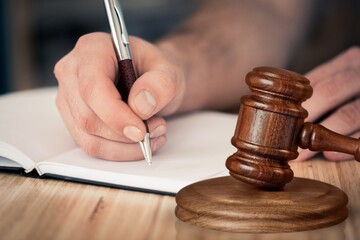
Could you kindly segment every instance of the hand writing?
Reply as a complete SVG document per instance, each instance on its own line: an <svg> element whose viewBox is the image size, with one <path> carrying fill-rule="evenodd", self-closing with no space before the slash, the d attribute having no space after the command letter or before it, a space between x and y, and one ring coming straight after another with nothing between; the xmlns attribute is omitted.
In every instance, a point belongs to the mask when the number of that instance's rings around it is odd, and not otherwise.
<svg viewBox="0 0 360 240"><path fill-rule="evenodd" d="M135 37L130 38L130 45L133 56L133 61L137 73L139 77L132 87L127 104L121 101L121 97L114 85L118 67L117 60L113 48L110 35L103 33L93 33L81 37L72 51L64 57L56 64L54 72L59 84L59 88L56 102L59 110L70 132L74 138L87 154L109 160L134 160L143 158L138 142L143 139L146 131L142 119L148 119L151 136L152 151L156 151L166 143L166 123L164 119L154 115L158 113L165 115L175 112L181 103L184 90L183 74L179 67L158 48L151 44Z"/></svg>

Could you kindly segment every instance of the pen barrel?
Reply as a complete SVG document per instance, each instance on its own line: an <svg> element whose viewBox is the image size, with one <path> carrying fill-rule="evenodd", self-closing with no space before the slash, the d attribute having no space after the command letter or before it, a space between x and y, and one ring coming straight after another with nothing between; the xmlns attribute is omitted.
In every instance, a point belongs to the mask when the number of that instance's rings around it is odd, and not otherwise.
<svg viewBox="0 0 360 240"><path fill-rule="evenodd" d="M118 62L119 68L118 78L116 83L116 87L119 92L121 95L123 101L127 103L130 90L132 86L136 80L137 79L133 64L131 59L124 59L126 60L121 60Z"/></svg>

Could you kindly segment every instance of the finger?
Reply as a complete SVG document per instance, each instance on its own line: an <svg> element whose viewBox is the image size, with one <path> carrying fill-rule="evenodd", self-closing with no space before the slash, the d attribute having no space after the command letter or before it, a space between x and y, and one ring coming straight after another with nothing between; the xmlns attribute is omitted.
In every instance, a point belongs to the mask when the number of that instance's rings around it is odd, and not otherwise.
<svg viewBox="0 0 360 240"><path fill-rule="evenodd" d="M137 143L124 143L116 142L97 137L98 136L88 135L84 132L76 132L79 129L75 129L75 134L79 140L79 144L84 151L89 155L95 157L113 161L125 161L140 160L144 159L144 157L139 144ZM166 137L162 136L160 137L151 139L150 142L152 152L155 152L163 146L166 142Z"/></svg>
<svg viewBox="0 0 360 240"><path fill-rule="evenodd" d="M164 108L167 105L175 99L177 94L176 87L172 78L170 75L161 71L150 71L152 72L147 72L138 79L133 86L130 93L129 98L129 105L139 117L143 119L147 119ZM173 105L171 109L169 107L167 111L169 113L174 111L179 106Z"/></svg>
<svg viewBox="0 0 360 240"><path fill-rule="evenodd" d="M100 80L107 77L107 79L115 75L116 69L116 65L114 62L114 58L115 58L110 36L108 34L100 33L96 33L86 35L80 38L73 50L56 64L54 72L59 83L59 95L63 97L65 101L58 106L60 111L64 108L69 108L72 118L77 124L77 125L90 134L97 135L112 140L125 142L130 140L122 135L109 128L103 122L89 107L79 96L79 83L83 92L90 91L93 86L92 81L86 82L88 78L86 77L78 79L77 75L82 75L82 72L92 68L91 76L92 73L100 75ZM96 47L94 47L94 42L96 42Z"/></svg>
<svg viewBox="0 0 360 240"><path fill-rule="evenodd" d="M309 79L311 79L311 84L314 88L318 82L319 83L324 77L325 77L333 75L335 73L347 68L358 68L360 64L360 48L358 47L353 47L342 53L340 54L331 60L315 68L307 74L306 74Z"/></svg>
<svg viewBox="0 0 360 240"><path fill-rule="evenodd" d="M84 101L106 125L116 132L121 133L131 140L137 142L143 139L145 132L145 127L141 120L133 113L126 103L120 101L121 97L113 82L115 78L118 66L116 56L114 52L111 38L109 34L98 33L86 35L79 39L78 43L74 51L78 53L79 58L78 62L80 63L78 67L77 76L79 83L79 91L81 96ZM94 42L96 42L96 48L94 48Z"/></svg>
<svg viewBox="0 0 360 240"><path fill-rule="evenodd" d="M343 135L349 135L359 130L360 128L360 98L358 98L352 101L339 108L327 118L321 122L321 125L333 131Z"/></svg>
<svg viewBox="0 0 360 240"><path fill-rule="evenodd" d="M122 134L132 141L137 142L143 140L145 133L145 127L142 121L129 107L125 102L121 101L121 97L114 84L111 76L106 74L106 71L102 71L104 66L97 64L97 60L92 61L91 59L86 62L83 62L79 68L77 77L79 82L79 89L80 95L83 100L100 119L110 128L117 133ZM100 63L105 64L105 60Z"/></svg>
<svg viewBox="0 0 360 240"><path fill-rule="evenodd" d="M108 160L118 161L139 160L144 158L139 144L135 143L125 143L113 141L86 133L81 128L77 126L75 121L71 117L69 110L63 109L61 113L68 128L71 134L74 138L77 143L88 155L101 158ZM159 134L160 136L151 138L151 148L154 153L166 143L166 138L164 134ZM160 122L163 120L158 120L154 119L151 123L149 127L152 126L152 129L155 133L156 129L154 126L156 122ZM61 101L65 101L61 97L57 97L57 104L65 104ZM164 125L161 124L157 127Z"/></svg>
<svg viewBox="0 0 360 240"><path fill-rule="evenodd" d="M321 125L337 133L344 135L349 135L359 130L360 128L360 123L358 120L360 117L360 99L356 99L343 106L336 111L322 122L321 121ZM325 157L331 160L339 160L348 159L352 157L350 155L332 152L324 152ZM302 161L308 159L314 156L318 152L307 150L302 149L297 159L295 160Z"/></svg>
<svg viewBox="0 0 360 240"><path fill-rule="evenodd" d="M118 68L117 58L115 53L110 34L104 33L92 33L80 37L72 52L79 66L77 66L77 70L81 69L82 66L88 66L93 67L99 70L106 76L109 78L114 79Z"/></svg>
<svg viewBox="0 0 360 240"><path fill-rule="evenodd" d="M81 97L74 101L75 97L71 98L73 99L71 104L67 104L69 103L61 97L66 95L62 93L62 88L59 88L57 103L59 109L62 114L63 118L65 122L74 121L77 126L85 132L89 134L101 137L109 140L122 142L127 143L132 142L125 137L116 133L109 128L94 114L92 110L83 103ZM159 137L166 134L166 123L164 119L159 117L154 117L148 120L148 125L150 133L150 137L153 138Z"/></svg>
<svg viewBox="0 0 360 240"><path fill-rule="evenodd" d="M316 155L319 152L313 151L311 151L307 149L299 149L299 156L293 161L304 161L309 159Z"/></svg>
<svg viewBox="0 0 360 240"><path fill-rule="evenodd" d="M106 103L106 96L113 96L118 104L120 96L113 86L112 80L115 76L117 65L110 37L108 34L97 33L86 35L79 40L74 50L66 57L62 59L56 68L59 80L59 88L63 87L67 89L63 93L68 94L66 98L70 104L68 104L75 121L79 122L81 128L89 133L114 140L127 141L123 139L106 135L101 132L112 132L108 129L106 130L95 126L106 126L106 124L100 124L103 120L92 116L98 114L97 109L112 109L100 101L90 102L97 98L88 95L100 93L106 95L98 98ZM85 100L89 98L89 102L82 101L73 93L79 91ZM140 137L129 137L136 142ZM143 127L142 122L136 118L138 124ZM126 126L123 130L129 135ZM74 75L78 76L80 79L70 77ZM88 109L88 104L92 105L92 109ZM128 109L126 105L122 104L123 108ZM93 44L96 39L96 49ZM107 112L99 113L105 115ZM135 133L140 131L129 131ZM112 93L107 93L112 90ZM131 118L127 117L128 121ZM130 129L135 127L130 126ZM119 109L117 112L121 112Z"/></svg>
<svg viewBox="0 0 360 240"><path fill-rule="evenodd" d="M360 99L356 99L348 103L337 110L322 122L321 121L321 125L337 133L344 135L348 135L352 134L360 129L360 123L358 120L360 117ZM345 160L349 159L354 158L353 156L346 154L334 152L327 152L323 152L325 158L332 160Z"/></svg>
<svg viewBox="0 0 360 240"><path fill-rule="evenodd" d="M352 155L341 153L335 152L331 152L327 151L323 153L325 158L329 160L336 161L340 161L354 159L354 156ZM360 131L355 132L357 133L351 135L351 137L358 139L360 138Z"/></svg>
<svg viewBox="0 0 360 240"><path fill-rule="evenodd" d="M134 64L138 73L143 73L134 84L129 95L129 104L136 114L143 119L147 119L157 113L161 110L161 115L168 115L174 112L179 108L184 92L183 72L158 49L155 46L140 39L132 37L131 39L136 47L133 48Z"/></svg>
<svg viewBox="0 0 360 240"><path fill-rule="evenodd" d="M167 131L167 126L166 121L162 118L158 116L155 116L147 120L148 126L149 126L150 138L155 138L163 136L165 136Z"/></svg>
<svg viewBox="0 0 360 240"><path fill-rule="evenodd" d="M304 108L308 110L309 114L308 121L313 121L317 119L324 114L335 107L340 105L354 97L360 93L360 73L352 69L344 69L330 76L328 76L320 82L314 87L314 92L312 97L302 105Z"/></svg>
<svg viewBox="0 0 360 240"><path fill-rule="evenodd" d="M354 91L359 94L359 81L360 53L360 47L351 47L348 51L321 65L305 75L311 82L314 92L312 98L303 104L304 108L308 110L309 114L308 120L313 121L315 120L338 104L342 103L354 96ZM317 106L323 106L320 108Z"/></svg>
<svg viewBox="0 0 360 240"><path fill-rule="evenodd" d="M117 133L108 127L106 125L83 101L79 96L64 97L67 95L63 92L63 88L59 88L57 102L59 110L65 122L74 121L76 126L86 133L104 138L109 140L127 143L131 143L133 142L126 137L121 134Z"/></svg>
<svg viewBox="0 0 360 240"><path fill-rule="evenodd" d="M58 99L63 101L59 101L58 107L61 112L69 108L68 114L62 114L64 119L68 121L75 121L77 126L81 128L84 131L90 134L99 136L111 140L123 142L134 142L121 133L118 133L108 127L83 100L79 95L79 80L76 75L79 71L78 61L75 58L74 53L70 53L67 58L63 59L57 68L57 76L59 83ZM90 88L87 82L83 82L83 88Z"/></svg>

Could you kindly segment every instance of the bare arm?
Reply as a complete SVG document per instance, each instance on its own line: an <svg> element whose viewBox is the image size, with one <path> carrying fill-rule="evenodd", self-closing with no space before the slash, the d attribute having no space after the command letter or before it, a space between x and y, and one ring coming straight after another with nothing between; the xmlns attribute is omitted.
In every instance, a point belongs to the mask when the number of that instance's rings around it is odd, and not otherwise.
<svg viewBox="0 0 360 240"><path fill-rule="evenodd" d="M304 34L313 8L311 1L284 1L280 0L264 1L214 0L206 1L205 5L176 32L156 44L170 55L175 56L185 73L186 92L179 111L185 111L200 108L223 109L230 108L237 104L239 99L247 90L243 81L245 74L255 66L267 65L281 67L285 67L291 55L292 51Z"/></svg>
<svg viewBox="0 0 360 240"><path fill-rule="evenodd" d="M292 1L271 0L266 1L236 0L206 0L201 9L185 22L182 28L158 42L155 45L134 37L130 39L134 65L139 77L134 84L130 92L127 105L123 102L113 83L117 72L117 61L109 34L101 33L88 34L80 38L74 49L55 65L55 74L59 84L57 102L58 108L72 135L79 145L90 155L111 160L130 160L141 159L142 155L137 142L143 139L145 128L141 119L149 119L152 150L156 151L166 143L166 121L160 116L202 108L215 109L226 109L237 105L240 97L247 91L243 84L244 74L252 68L260 65L285 66L298 39L303 33L306 26L305 16L311 7L310 0Z"/></svg>

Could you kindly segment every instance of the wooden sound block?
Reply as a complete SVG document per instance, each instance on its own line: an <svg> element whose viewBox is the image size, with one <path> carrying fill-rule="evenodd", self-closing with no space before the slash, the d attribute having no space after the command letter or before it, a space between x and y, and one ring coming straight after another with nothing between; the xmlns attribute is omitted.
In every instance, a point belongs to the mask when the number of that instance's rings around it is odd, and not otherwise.
<svg viewBox="0 0 360 240"><path fill-rule="evenodd" d="M229 176L201 181L187 186L180 190L176 196L177 207L174 214L181 220L202 227L219 230L234 232L261 233L288 232L316 229L333 225L341 222L346 219L348 215L348 211L346 206L348 201L347 195L341 190L336 187L329 184L314 180L302 178L294 178L282 191L269 191L261 190L250 185L241 182Z"/></svg>

